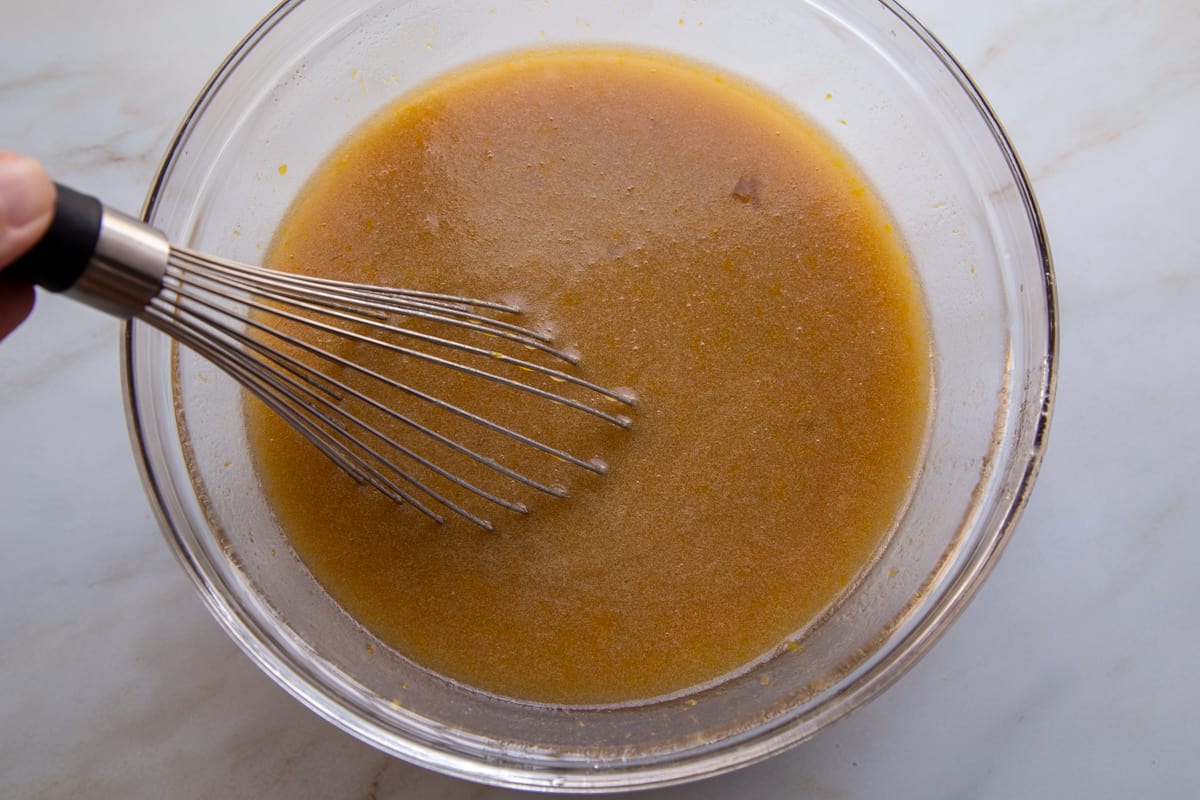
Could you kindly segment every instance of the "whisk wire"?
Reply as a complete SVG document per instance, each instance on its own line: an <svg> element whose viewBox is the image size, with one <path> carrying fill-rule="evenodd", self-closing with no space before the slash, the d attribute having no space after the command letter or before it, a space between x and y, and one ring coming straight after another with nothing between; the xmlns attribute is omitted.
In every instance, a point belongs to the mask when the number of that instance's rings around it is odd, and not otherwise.
<svg viewBox="0 0 1200 800"><path fill-rule="evenodd" d="M322 305L356 311L383 319L390 313L402 314L452 325L476 332L499 336L546 353L573 364L576 360L572 355L549 346L552 340L548 335L525 327L466 310L461 306L479 306L516 313L516 309L469 298L438 295L437 299L404 295L394 297L384 289L270 271L238 265L234 270L189 255L186 260L193 273L216 280L218 275L245 290L263 294L262 287L269 286L279 293L298 299L307 299Z"/></svg>
<svg viewBox="0 0 1200 800"><path fill-rule="evenodd" d="M173 260L183 262L205 269L216 269L266 278L286 280L298 285L344 290L348 293L362 296L371 295L391 298L420 300L457 306L468 306L512 314L522 314L520 307L490 300L388 286L367 284L279 271L242 262L216 258L184 246L172 244L170 248Z"/></svg>
<svg viewBox="0 0 1200 800"><path fill-rule="evenodd" d="M496 422L365 367L307 342L249 318L242 319L236 314L181 287L175 290L181 298L237 319L244 324L337 365L371 378L420 400L566 462L599 474L603 473L602 467L535 439ZM363 343L408 354L407 349L376 339L317 322L251 301L243 301L249 307ZM464 454L472 453L432 430L402 415L395 414L385 406L339 383L338 385L398 420L414 427L427 435L435 437ZM492 375L455 363L431 357L425 360L482 377ZM492 459L474 454L483 463L519 480L520 473L504 468ZM522 480L529 485L552 494L553 490L535 482ZM576 403L564 397L564 405L579 407ZM539 390L534 393L544 396Z"/></svg>
<svg viewBox="0 0 1200 800"><path fill-rule="evenodd" d="M512 511L527 512L527 507L474 485L409 449L362 420L279 372L273 373L246 354L247 349L339 402L348 395L494 470L539 491L565 497L564 488L548 486L460 444L335 379L197 309L204 308L335 364L348 368L466 417L473 421L585 469L600 471L598 466L451 405L267 325L239 313L187 288L206 290L189 281L179 281L174 284L175 301L168 308L178 320L188 313L198 321L186 320L190 344L205 327L220 334L230 346L225 350L202 346L194 348L252 387L257 396L267 396L270 408L317 441L318 448L361 482L367 482L392 498L402 498L421 508L419 501L405 493L320 425L338 428L338 437L344 438L432 499L489 530L493 526L394 464L316 406L323 407L370 434L407 458L471 493ZM293 314L282 313L285 318L342 336L348 332ZM249 306L272 314L281 310L243 299ZM385 347L390 344L368 336L359 340ZM229 353L239 356L235 366L229 362ZM301 414L298 408L317 418L317 423ZM282 395L291 406L275 395Z"/></svg>
<svg viewBox="0 0 1200 800"><path fill-rule="evenodd" d="M192 320L177 316L162 318L160 308L159 313L142 318L184 343L236 378L274 411L302 432L328 457L360 483L367 483L393 499L409 503L436 521L444 523L444 518L390 480L341 441L303 414L302 409L326 424L339 430L339 435L403 479L449 509L488 530L493 530L492 524L441 494L408 472L398 467L336 420L313 405L309 398L369 432L398 451L477 496L519 513L528 512L524 505L512 502L471 484L396 442L383 433L279 374L265 370L242 350L221 350L202 338L207 332ZM223 329L235 338L243 338L235 331ZM280 401L280 394L295 405Z"/></svg>
<svg viewBox="0 0 1200 800"><path fill-rule="evenodd" d="M290 313L275 307L247 299L242 301L247 307L345 338L380 347L397 353L505 385L590 414L622 427L629 427L630 419L623 415L615 415L565 396L501 375L393 343L387 342L332 325L325 324L304 316ZM362 317L316 303L274 295L267 290L257 290L258 294L264 298L288 303L298 308L345 321L367 326L378 331L393 333L478 356L543 375L557 381L572 384L615 400L624 401L617 393L568 373L494 351ZM190 284L206 291L215 291L186 274L173 275L169 273L180 285Z"/></svg>
<svg viewBox="0 0 1200 800"><path fill-rule="evenodd" d="M402 444L373 426L293 381L287 380L293 388L353 424L427 469L478 496L515 512L527 513L526 506L490 492L441 467ZM344 425L304 404L322 420L339 428L348 439L374 456L410 483L446 505L455 505L404 470L397 468L360 439L354 437ZM303 380L305 371L311 372L311 368L282 353L273 350L237 331L229 330L229 334L260 355ZM394 418L399 416L396 412L367 396L348 389L357 398ZM533 481L533 488L541 488L551 494L556 492ZM510 472L515 479L520 473ZM486 464L487 458L479 456ZM404 421L414 424L405 417Z"/></svg>

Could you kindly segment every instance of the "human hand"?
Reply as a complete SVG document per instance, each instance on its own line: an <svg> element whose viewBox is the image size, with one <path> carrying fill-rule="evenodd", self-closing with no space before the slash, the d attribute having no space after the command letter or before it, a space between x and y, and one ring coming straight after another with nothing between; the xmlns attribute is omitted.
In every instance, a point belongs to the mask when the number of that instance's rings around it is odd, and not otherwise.
<svg viewBox="0 0 1200 800"><path fill-rule="evenodd" d="M31 310L34 302L34 286L3 279L3 270L31 248L46 232L53 218L55 195L54 185L39 163L29 158L0 150L0 340L24 320Z"/></svg>

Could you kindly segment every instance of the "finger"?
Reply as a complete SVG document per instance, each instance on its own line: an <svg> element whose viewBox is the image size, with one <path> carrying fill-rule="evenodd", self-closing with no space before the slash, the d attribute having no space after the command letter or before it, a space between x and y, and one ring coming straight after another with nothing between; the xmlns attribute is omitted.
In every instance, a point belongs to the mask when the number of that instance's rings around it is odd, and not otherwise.
<svg viewBox="0 0 1200 800"><path fill-rule="evenodd" d="M0 269L8 265L29 249L44 235L52 220L55 200L55 187L38 161L12 153L0 152Z"/></svg>
<svg viewBox="0 0 1200 800"><path fill-rule="evenodd" d="M34 305L35 294L33 285L17 284L0 280L0 341L4 338L28 316Z"/></svg>

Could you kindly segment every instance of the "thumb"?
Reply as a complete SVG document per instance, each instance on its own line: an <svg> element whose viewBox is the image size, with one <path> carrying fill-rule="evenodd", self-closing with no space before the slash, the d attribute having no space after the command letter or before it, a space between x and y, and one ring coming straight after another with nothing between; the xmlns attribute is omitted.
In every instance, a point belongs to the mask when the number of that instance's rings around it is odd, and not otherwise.
<svg viewBox="0 0 1200 800"><path fill-rule="evenodd" d="M32 159L11 153L0 152L0 270L14 261L30 248L44 235L52 220L55 200L55 187L40 164Z"/></svg>

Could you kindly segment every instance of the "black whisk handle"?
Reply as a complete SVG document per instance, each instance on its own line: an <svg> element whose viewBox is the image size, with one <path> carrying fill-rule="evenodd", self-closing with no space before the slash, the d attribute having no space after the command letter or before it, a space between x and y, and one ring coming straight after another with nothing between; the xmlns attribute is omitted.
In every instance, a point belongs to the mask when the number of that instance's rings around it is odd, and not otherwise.
<svg viewBox="0 0 1200 800"><path fill-rule="evenodd" d="M98 199L56 183L57 194L54 217L47 233L26 255L4 270L3 279L33 283L54 292L64 292L73 298L124 319L135 316L160 293L171 251L170 244L163 234L142 221L105 206Z"/></svg>
<svg viewBox="0 0 1200 800"><path fill-rule="evenodd" d="M57 197L54 217L46 234L31 250L4 271L4 278L35 284L54 292L62 292L72 287L88 266L95 252L101 229L103 207L98 199L56 183Z"/></svg>

